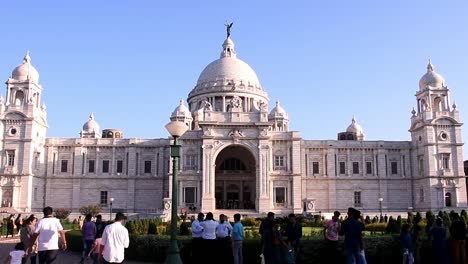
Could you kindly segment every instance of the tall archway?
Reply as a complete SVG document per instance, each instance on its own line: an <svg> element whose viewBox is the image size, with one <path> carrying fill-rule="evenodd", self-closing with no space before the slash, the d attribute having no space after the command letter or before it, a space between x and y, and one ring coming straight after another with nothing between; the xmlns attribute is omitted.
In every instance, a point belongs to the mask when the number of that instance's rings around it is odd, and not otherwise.
<svg viewBox="0 0 468 264"><path fill-rule="evenodd" d="M238 145L234 145L226 148L221 151L216 158L215 181L215 187L216 209L255 209L256 187L256 164L254 156L247 148Z"/></svg>

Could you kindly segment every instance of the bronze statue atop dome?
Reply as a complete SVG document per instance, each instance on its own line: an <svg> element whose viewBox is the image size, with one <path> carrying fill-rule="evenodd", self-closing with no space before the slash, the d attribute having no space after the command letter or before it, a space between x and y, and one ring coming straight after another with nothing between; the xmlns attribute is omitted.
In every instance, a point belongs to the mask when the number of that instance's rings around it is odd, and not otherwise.
<svg viewBox="0 0 468 264"><path fill-rule="evenodd" d="M225 22L227 23L225 24L227 33L227 38L229 38L231 33L231 27L233 26L233 22L229 23Z"/></svg>

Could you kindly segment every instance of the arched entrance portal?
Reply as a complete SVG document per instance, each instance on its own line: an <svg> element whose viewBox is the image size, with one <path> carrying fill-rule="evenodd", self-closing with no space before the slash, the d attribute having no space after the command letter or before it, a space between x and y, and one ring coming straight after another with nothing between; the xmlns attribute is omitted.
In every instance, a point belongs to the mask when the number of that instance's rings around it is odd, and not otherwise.
<svg viewBox="0 0 468 264"><path fill-rule="evenodd" d="M215 180L215 187L216 209L255 209L256 171L255 172L256 165L255 158L249 150L241 146L229 146L220 152L216 159Z"/></svg>

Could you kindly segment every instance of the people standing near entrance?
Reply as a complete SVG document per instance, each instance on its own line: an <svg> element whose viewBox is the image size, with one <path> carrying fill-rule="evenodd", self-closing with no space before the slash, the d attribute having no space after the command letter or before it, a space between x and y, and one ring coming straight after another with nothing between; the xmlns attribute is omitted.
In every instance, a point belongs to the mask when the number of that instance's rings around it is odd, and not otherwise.
<svg viewBox="0 0 468 264"><path fill-rule="evenodd" d="M212 250L216 248L216 230L219 224L218 222L213 219L213 215L210 211L206 215L206 219L200 224L203 228L202 236L203 240L203 248L202 252L207 256L210 254L212 254ZM206 259L205 257L204 262L207 263L214 263L215 259Z"/></svg>
<svg viewBox="0 0 468 264"><path fill-rule="evenodd" d="M192 231L192 253L193 263L202 263L202 252L203 246L202 244L203 240L202 235L204 230L200 223L204 221L204 214L200 212L197 217L192 223L191 227Z"/></svg>
<svg viewBox="0 0 468 264"><path fill-rule="evenodd" d="M53 209L50 207L43 208L44 218L40 219L37 224L31 242L32 246L38 238L38 250L39 264L50 264L55 262L58 252L59 248L58 241L60 235L62 242L62 249L66 251L67 243L64 230L59 220L53 216Z"/></svg>
<svg viewBox="0 0 468 264"><path fill-rule="evenodd" d="M293 259L294 263L298 263L298 257L300 249L300 241L302 237L302 228L301 224L297 223L297 220L295 214L289 214L288 218L289 220L284 233L287 237L287 241L289 246L292 247L293 251Z"/></svg>
<svg viewBox="0 0 468 264"><path fill-rule="evenodd" d="M240 214L236 213L234 216L234 219L235 223L232 232L232 247L234 259L234 264L242 264L243 262L243 258L242 245L244 237L244 230L243 226L241 222L241 218Z"/></svg>
<svg viewBox="0 0 468 264"><path fill-rule="evenodd" d="M267 218L263 220L261 224L259 229L259 233L261 236L261 245L263 257L265 261L266 264L274 263L274 253L273 232L273 228L275 224L275 215L272 211L267 214Z"/></svg>
<svg viewBox="0 0 468 264"><path fill-rule="evenodd" d="M227 217L223 214L222 213L219 217L219 224L216 229L217 242L218 246L217 249L217 254L219 255L218 259L219 259L221 263L231 263L232 261L232 255L231 238L230 236L233 229L233 228L229 222L227 221Z"/></svg>
<svg viewBox="0 0 468 264"><path fill-rule="evenodd" d="M325 225L324 226L324 238L326 242L328 254L331 263L335 263L339 262L338 257L339 256L338 251L338 245L339 235L341 228L341 224L339 220L340 213L339 211L335 211L333 215L331 220L327 221Z"/></svg>
<svg viewBox="0 0 468 264"><path fill-rule="evenodd" d="M124 224L126 217L123 213L117 211L115 218L115 222L105 227L102 237L101 244L101 249L102 255L99 256L102 264L106 264L111 263L124 263L124 251L129 245L129 236L128 231Z"/></svg>
<svg viewBox="0 0 468 264"><path fill-rule="evenodd" d="M8 217L7 224L7 232L6 237L7 239L8 235L11 235L12 238L14 235L14 220L15 222L14 214L12 214Z"/></svg>
<svg viewBox="0 0 468 264"><path fill-rule="evenodd" d="M85 221L82 227L83 246L82 257L80 263L84 263L84 262L87 257L89 252L92 248L95 241L96 235L96 227L95 223L91 221L92 216L91 214L87 214L84 221Z"/></svg>

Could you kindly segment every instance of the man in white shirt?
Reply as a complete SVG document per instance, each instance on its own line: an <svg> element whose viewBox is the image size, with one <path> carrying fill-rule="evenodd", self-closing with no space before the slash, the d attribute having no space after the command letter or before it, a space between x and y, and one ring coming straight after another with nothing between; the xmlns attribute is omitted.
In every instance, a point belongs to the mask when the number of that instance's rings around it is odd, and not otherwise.
<svg viewBox="0 0 468 264"><path fill-rule="evenodd" d="M38 240L38 250L39 264L50 264L55 262L58 252L59 248L58 241L58 235L60 235L62 242L62 249L66 251L67 244L64 231L62 226L60 222L57 218L53 217L53 209L50 207L43 208L44 218L40 219L36 224L36 228L32 237L30 245L34 245L37 238Z"/></svg>
<svg viewBox="0 0 468 264"><path fill-rule="evenodd" d="M204 230L200 223L203 222L204 218L204 214L200 212L198 215L197 219L192 222L192 227L191 225L192 233L192 256L195 264L196 263L201 263L202 261L202 257L201 253L202 247L202 238L203 230Z"/></svg>
<svg viewBox="0 0 468 264"><path fill-rule="evenodd" d="M227 217L223 214L222 213L219 217L219 224L216 229L217 236L218 252L217 250L218 258L221 263L231 263L232 261L232 256L231 239L230 235L233 229L233 228L227 219Z"/></svg>
<svg viewBox="0 0 468 264"><path fill-rule="evenodd" d="M105 227L104 231L102 235L101 245L101 249L102 255L98 257L101 258L102 256L101 263L105 264L110 263L123 263L124 259L124 249L129 247L129 236L128 231L123 224L124 224L126 217L123 213L119 212L116 215L114 223Z"/></svg>

